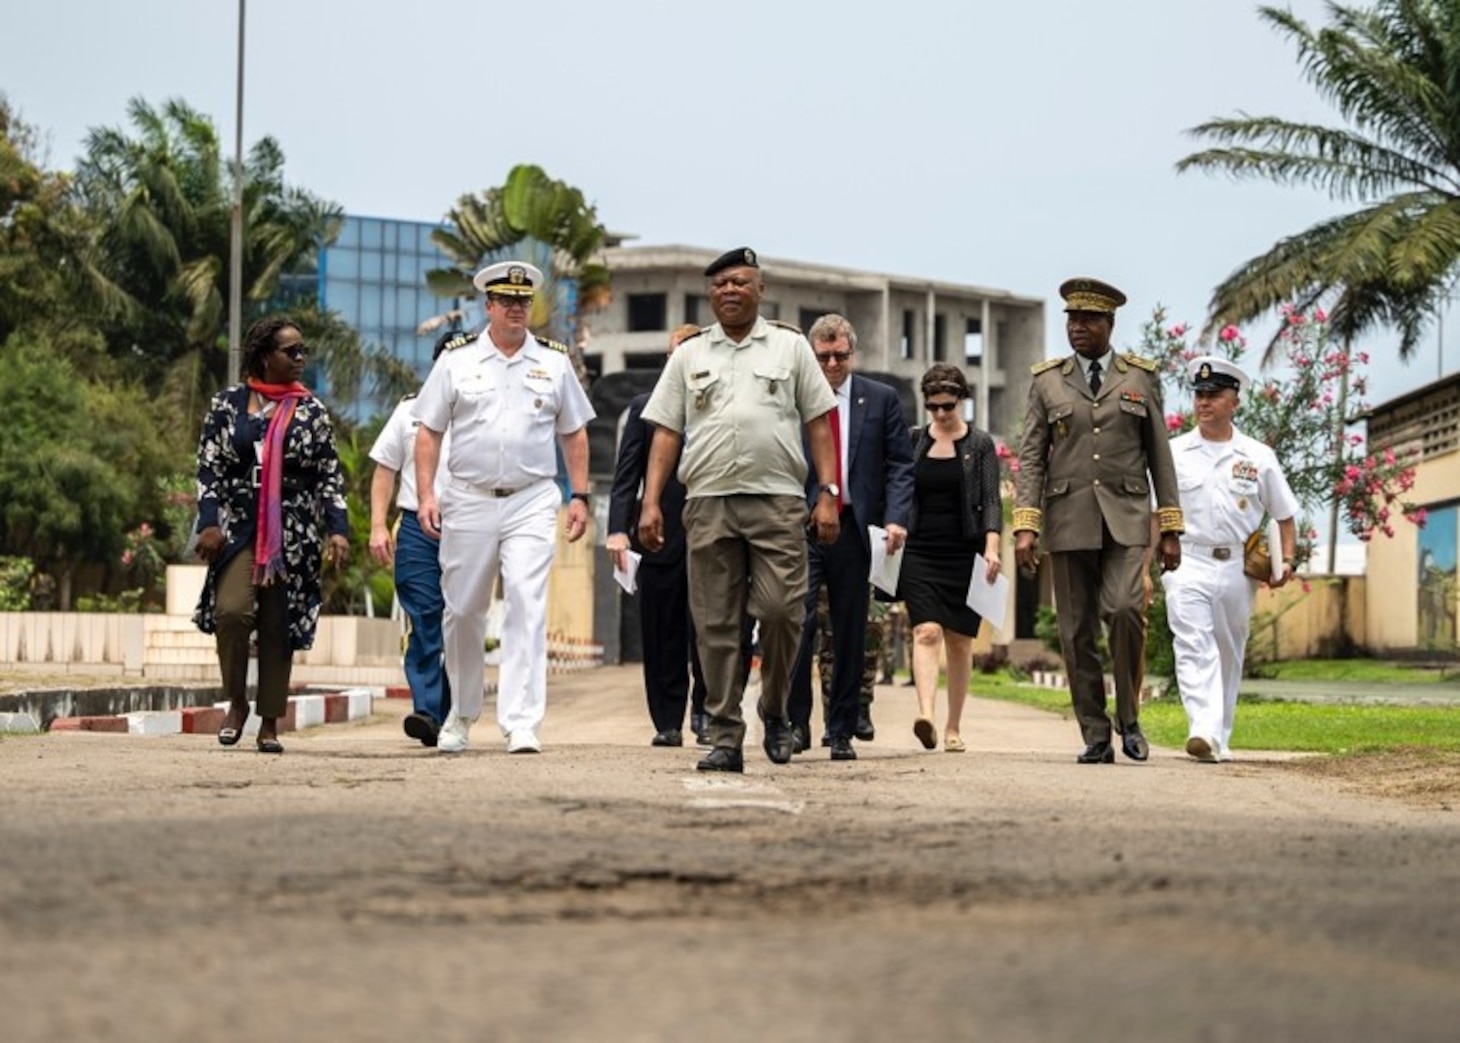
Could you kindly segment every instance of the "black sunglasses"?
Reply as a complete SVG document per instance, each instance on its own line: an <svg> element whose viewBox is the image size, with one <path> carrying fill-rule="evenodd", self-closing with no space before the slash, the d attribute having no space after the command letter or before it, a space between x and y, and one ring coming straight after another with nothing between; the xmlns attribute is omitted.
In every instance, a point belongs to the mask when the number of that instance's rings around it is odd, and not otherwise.
<svg viewBox="0 0 1460 1043"><path fill-rule="evenodd" d="M532 307L532 296L516 296L493 294L488 297L490 302L504 308L508 308L519 304L528 309Z"/></svg>
<svg viewBox="0 0 1460 1043"><path fill-rule="evenodd" d="M283 353L294 361L300 361L308 357L310 353L309 347L302 343L288 346L281 346L277 350Z"/></svg>
<svg viewBox="0 0 1460 1043"><path fill-rule="evenodd" d="M955 410L959 404L958 400L951 402L933 402L925 400L925 408L932 412L942 412Z"/></svg>
<svg viewBox="0 0 1460 1043"><path fill-rule="evenodd" d="M849 351L834 351L822 353L815 353L817 359L819 363L824 364L833 361L840 363L844 363L851 358L853 352Z"/></svg>

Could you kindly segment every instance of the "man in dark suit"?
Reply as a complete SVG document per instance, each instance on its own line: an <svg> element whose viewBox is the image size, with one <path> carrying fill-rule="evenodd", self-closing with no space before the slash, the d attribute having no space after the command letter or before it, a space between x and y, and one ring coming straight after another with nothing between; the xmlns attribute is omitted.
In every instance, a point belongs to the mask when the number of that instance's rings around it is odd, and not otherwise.
<svg viewBox="0 0 1460 1043"><path fill-rule="evenodd" d="M643 555L637 575L644 680L649 712L656 731L652 745L680 747L686 704L690 699L688 663L694 676L691 727L698 741L703 742L705 684L695 646L689 604L682 514L686 490L673 473L668 477L660 502L664 517L664 545L657 551L646 551L637 540L641 485L646 472L653 427L641 417L650 393L642 393L631 400L621 438L611 491L606 545L616 569L625 569L629 549ZM689 323L671 332L669 350L671 354L682 340L700 329Z"/></svg>
<svg viewBox="0 0 1460 1043"><path fill-rule="evenodd" d="M848 320L835 313L819 318L807 334L823 373L835 394L838 406L829 414L838 458L838 481L829 487L840 508L840 535L834 543L824 544L808 539L808 580L806 622L792 678L789 708L797 752L809 747L812 698L810 672L817 632L816 606L821 587L826 586L833 643L831 695L824 723L832 760L851 760L857 757L850 741L858 734L871 734L870 715L861 709L861 677L865 659L871 553L869 524L887 529L887 551L894 552L903 545L913 497L913 449L898 395L891 387L853 374L857 334ZM807 497L814 504L824 489L814 481L814 470Z"/></svg>

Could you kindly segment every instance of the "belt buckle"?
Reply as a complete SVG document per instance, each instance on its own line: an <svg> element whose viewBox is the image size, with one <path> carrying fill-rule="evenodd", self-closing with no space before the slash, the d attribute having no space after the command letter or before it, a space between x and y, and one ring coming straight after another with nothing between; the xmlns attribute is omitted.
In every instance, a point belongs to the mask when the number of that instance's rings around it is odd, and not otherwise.
<svg viewBox="0 0 1460 1043"><path fill-rule="evenodd" d="M517 490L513 489L497 488L492 488L491 495L495 498L507 498L515 494Z"/></svg>
<svg viewBox="0 0 1460 1043"><path fill-rule="evenodd" d="M261 488L261 465L256 464L252 467L250 477L253 488Z"/></svg>
<svg viewBox="0 0 1460 1043"><path fill-rule="evenodd" d="M1211 552L1214 559L1220 561L1226 561L1230 559L1232 553L1230 548L1226 547L1214 547Z"/></svg>

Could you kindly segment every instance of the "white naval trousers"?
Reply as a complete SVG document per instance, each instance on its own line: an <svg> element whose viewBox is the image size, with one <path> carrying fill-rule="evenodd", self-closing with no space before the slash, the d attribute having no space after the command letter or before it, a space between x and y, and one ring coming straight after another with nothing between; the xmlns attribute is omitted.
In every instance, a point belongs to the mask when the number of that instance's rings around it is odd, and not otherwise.
<svg viewBox="0 0 1460 1043"><path fill-rule="evenodd" d="M1244 576L1241 543L1232 547L1227 561L1211 557L1212 548L1184 543L1180 568L1162 575L1168 623L1174 639L1177 681L1189 724L1189 736L1201 736L1211 742L1219 758L1228 754L1250 623L1251 606L1256 583Z"/></svg>
<svg viewBox="0 0 1460 1043"><path fill-rule="evenodd" d="M446 667L455 704L454 713L471 723L481 714L484 696L486 617L499 569L506 607L502 636L497 703L498 724L504 736L522 728L536 732L545 716L547 664L546 643L547 581L555 553L557 513L561 497L556 483L550 478L531 483L510 496L494 497L458 479L451 479L441 498L442 525L441 560L444 603L443 624Z"/></svg>

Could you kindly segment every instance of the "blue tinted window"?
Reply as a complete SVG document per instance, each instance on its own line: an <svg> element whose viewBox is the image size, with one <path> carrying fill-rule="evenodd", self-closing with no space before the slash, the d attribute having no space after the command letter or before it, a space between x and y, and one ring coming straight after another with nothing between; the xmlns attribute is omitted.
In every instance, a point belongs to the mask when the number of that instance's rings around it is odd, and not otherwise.
<svg viewBox="0 0 1460 1043"><path fill-rule="evenodd" d="M381 321L383 326L388 329L398 325L396 303L393 294L387 291L380 294L383 309Z"/></svg>
<svg viewBox="0 0 1460 1043"><path fill-rule="evenodd" d="M374 330L380 326L382 318L381 311L381 295L376 287L366 287L362 295L360 313L360 323L363 328Z"/></svg>
<svg viewBox="0 0 1460 1043"><path fill-rule="evenodd" d="M382 244L382 225L379 220L363 219L361 223L361 242L366 249L373 248L378 249Z"/></svg>
<svg viewBox="0 0 1460 1043"><path fill-rule="evenodd" d="M353 247L358 245L360 240L360 219L353 217L347 217L344 222L339 236L334 245L342 247Z"/></svg>
<svg viewBox="0 0 1460 1043"><path fill-rule="evenodd" d="M322 303L323 307L337 311L346 323L353 325L359 321L360 293L357 283L328 279L325 283Z"/></svg>
<svg viewBox="0 0 1460 1043"><path fill-rule="evenodd" d="M327 269L330 278L357 278L359 274L360 256L357 250L351 249L334 248L327 252Z"/></svg>

